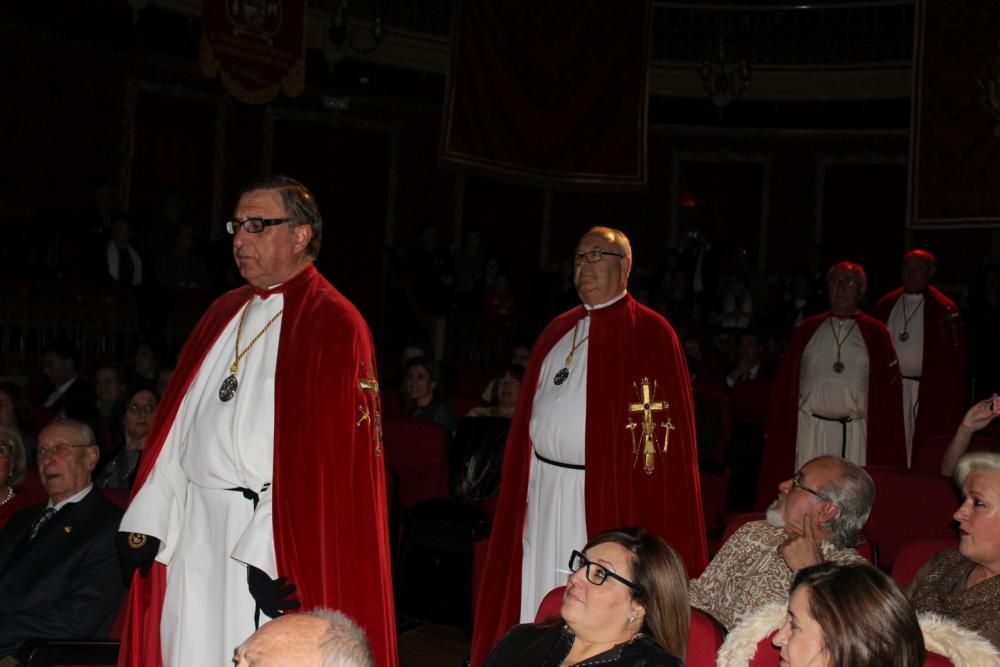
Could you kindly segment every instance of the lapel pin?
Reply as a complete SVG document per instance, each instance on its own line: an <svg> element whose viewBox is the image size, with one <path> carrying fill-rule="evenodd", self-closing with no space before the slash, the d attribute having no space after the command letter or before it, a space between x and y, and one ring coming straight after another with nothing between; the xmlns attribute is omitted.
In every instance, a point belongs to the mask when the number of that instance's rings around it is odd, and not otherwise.
<svg viewBox="0 0 1000 667"><path fill-rule="evenodd" d="M72 526L64 526L64 532L68 534L72 532Z"/></svg>

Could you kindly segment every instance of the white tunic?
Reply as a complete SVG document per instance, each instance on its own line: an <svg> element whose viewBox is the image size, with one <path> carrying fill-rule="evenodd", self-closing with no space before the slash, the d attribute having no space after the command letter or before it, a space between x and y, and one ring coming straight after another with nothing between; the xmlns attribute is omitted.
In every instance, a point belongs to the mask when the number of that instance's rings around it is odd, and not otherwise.
<svg viewBox="0 0 1000 667"><path fill-rule="evenodd" d="M271 482L273 468L274 382L281 320L280 316L240 362L237 377L240 386L233 400L224 403L218 396L220 384L229 375L240 313L236 313L209 352L181 403L153 470L126 512L120 530L154 535L162 542L156 559L167 566L167 583L160 630L164 666L230 663L233 649L254 632L254 601L247 588L246 564L254 565L272 577L277 577L271 520L271 492L263 488ZM240 340L241 351L262 329L283 307L283 295L277 293L264 300L253 296ZM261 494L257 509L240 491L227 490L239 487L251 489Z"/></svg>
<svg viewBox="0 0 1000 667"><path fill-rule="evenodd" d="M854 320L831 317L822 323L813 335L803 351L800 372L796 470L814 457L826 454L841 456L844 428L840 423L818 419L815 414L834 418L849 417L853 420L846 425L847 437L846 458L859 466L866 463L867 410L869 379L869 357L864 339ZM837 373L832 369L838 358L834 329L841 342L840 360L844 365L843 373Z"/></svg>
<svg viewBox="0 0 1000 667"><path fill-rule="evenodd" d="M531 456L525 523L522 541L523 552L521 590L521 622L533 622L539 603L549 590L566 584L570 555L573 550L581 550L587 541L585 501L585 471L550 465ZM532 406L528 432L535 452L550 460L577 465L585 464L588 341L591 319L589 314L576 324L577 348L569 365L565 361L573 346L574 330L567 332L548 353L542 362ZM564 367L569 368L569 377L560 385L554 384L554 377ZM608 302L594 307L586 306L587 311L608 306L624 297L624 292Z"/></svg>
<svg viewBox="0 0 1000 667"><path fill-rule="evenodd" d="M911 461L912 444L918 408L920 381L906 378L919 378L922 373L922 365L924 346L924 295L903 293L892 309L887 323L900 365L901 372L904 377L902 386L903 398L904 424L908 467ZM901 341L899 335L905 330L907 334L907 341Z"/></svg>

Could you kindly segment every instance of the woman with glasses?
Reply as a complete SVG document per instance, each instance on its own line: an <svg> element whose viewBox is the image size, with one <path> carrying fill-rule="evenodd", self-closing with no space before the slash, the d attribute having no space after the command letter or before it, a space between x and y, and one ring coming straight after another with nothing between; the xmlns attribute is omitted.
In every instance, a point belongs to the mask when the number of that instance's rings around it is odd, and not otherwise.
<svg viewBox="0 0 1000 667"><path fill-rule="evenodd" d="M147 385L138 385L123 393L124 400L118 412L121 416L121 428L115 435L117 449L95 478L95 485L99 488L116 488L127 489L131 488L159 400L158 394Z"/></svg>
<svg viewBox="0 0 1000 667"><path fill-rule="evenodd" d="M0 529L4 526L9 518L18 511L27 507L33 503L23 494L19 494L16 489L25 476L27 462L26 451L21 437L17 431L5 426L0 426Z"/></svg>
<svg viewBox="0 0 1000 667"><path fill-rule="evenodd" d="M485 667L516 665L527 667L556 667L560 665L612 665L630 667L681 667L687 644L689 617L686 570L678 554L659 538L640 528L623 528L603 532L593 537L582 551L573 551L569 561L569 574L559 617L543 623L519 625L510 630L486 659Z"/></svg>

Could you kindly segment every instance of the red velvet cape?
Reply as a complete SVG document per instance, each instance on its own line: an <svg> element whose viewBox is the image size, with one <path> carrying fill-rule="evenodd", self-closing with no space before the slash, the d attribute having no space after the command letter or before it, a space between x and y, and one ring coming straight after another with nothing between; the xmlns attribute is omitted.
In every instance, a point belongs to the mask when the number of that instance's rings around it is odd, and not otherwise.
<svg viewBox="0 0 1000 667"><path fill-rule="evenodd" d="M913 440L913 452L926 437L940 435L953 436L967 409L967 379L968 349L965 328L956 304L934 287L930 286L924 291L925 298L923 311L924 325L923 357L918 399L919 406ZM902 288L898 288L881 298L875 310L875 317L887 324L892 310L903 292ZM889 332L893 336L899 332Z"/></svg>
<svg viewBox="0 0 1000 667"><path fill-rule="evenodd" d="M618 303L591 312L587 386L585 501L588 535L614 527L641 526L662 537L675 548L685 561L690 577L698 577L708 561L698 473L694 415L685 357L674 331L663 317L625 295ZM519 622L523 531L532 446L529 435L529 423L542 361L557 342L586 314L580 305L554 319L541 334L533 350L506 446L502 482L476 613L471 664L478 666L510 627ZM643 472L641 459L635 466L630 433L627 429L628 403L638 400L634 386L645 376L659 384L654 399L668 401L669 411L653 414L661 422L669 415L676 430L671 433L668 454L658 456L653 475ZM656 430L661 446L663 428Z"/></svg>
<svg viewBox="0 0 1000 667"><path fill-rule="evenodd" d="M374 377L374 352L369 330L357 310L311 266L275 290L285 294L275 382L273 525L278 572L297 585L303 611L322 606L342 610L364 629L379 666L396 666L397 656L388 536L384 470L379 427L375 424L379 408L379 397L359 388L360 379ZM132 494L136 493L152 470L182 399L216 338L255 292L251 287L245 286L222 295L204 315L184 346L173 378L156 413ZM128 599L128 609L118 665L145 667L161 665L159 629L167 569L157 562L148 577L134 576ZM371 417L357 426L364 405Z"/></svg>
<svg viewBox="0 0 1000 667"><path fill-rule="evenodd" d="M757 490L757 509L764 509L775 499L779 483L795 475L801 359L806 346L816 331L832 315L827 312L803 320L795 330L782 357L772 391L765 446ZM856 315L858 329L865 342L869 357L869 384L867 418L867 464L906 467L905 437L902 416L902 393L899 366L889 332L882 323L862 312Z"/></svg>

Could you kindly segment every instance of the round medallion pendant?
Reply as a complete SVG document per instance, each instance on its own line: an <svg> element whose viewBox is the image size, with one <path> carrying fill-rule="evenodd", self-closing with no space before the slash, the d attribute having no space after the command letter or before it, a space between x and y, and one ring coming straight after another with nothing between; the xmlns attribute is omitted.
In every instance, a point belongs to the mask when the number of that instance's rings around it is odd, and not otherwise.
<svg viewBox="0 0 1000 667"><path fill-rule="evenodd" d="M904 330L904 331L900 332L898 336L899 340L904 342L908 340L910 336L908 332Z"/></svg>
<svg viewBox="0 0 1000 667"><path fill-rule="evenodd" d="M219 391L219 397L222 402L227 402L234 397L238 388L238 382L234 375L229 375L223 382Z"/></svg>
<svg viewBox="0 0 1000 667"><path fill-rule="evenodd" d="M833 364L832 368L834 372L838 373L843 373L845 369L844 362L838 361Z"/></svg>
<svg viewBox="0 0 1000 667"><path fill-rule="evenodd" d="M556 373L553 380L555 385L560 385L564 383L569 376L569 372L568 368L564 367Z"/></svg>

